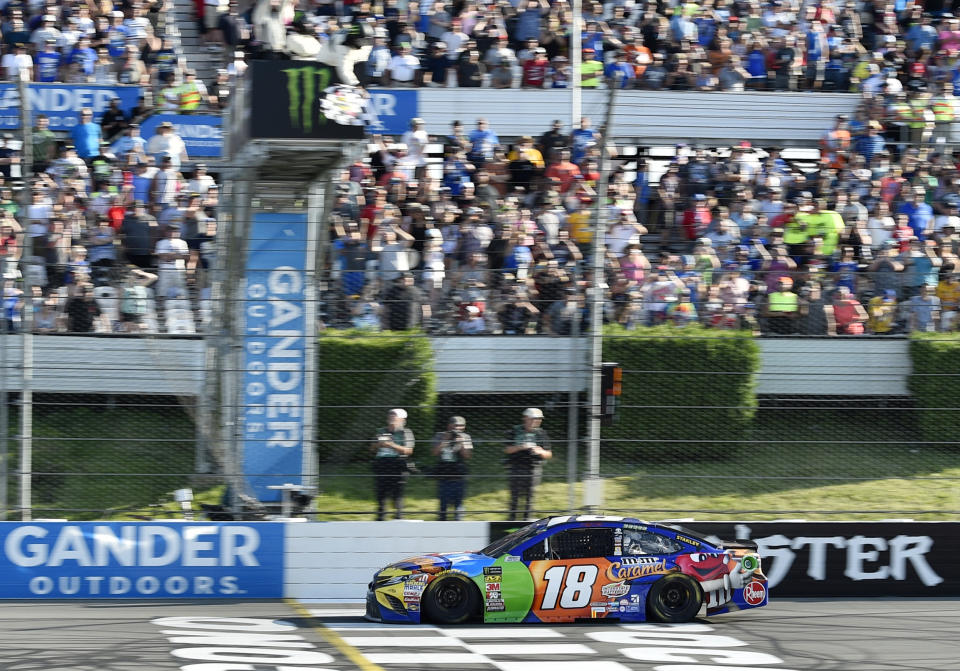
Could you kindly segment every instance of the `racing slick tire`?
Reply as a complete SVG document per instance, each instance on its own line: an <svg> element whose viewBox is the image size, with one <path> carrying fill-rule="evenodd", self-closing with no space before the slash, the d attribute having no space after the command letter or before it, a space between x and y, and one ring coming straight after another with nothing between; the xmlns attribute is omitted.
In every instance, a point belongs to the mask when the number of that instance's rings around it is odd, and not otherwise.
<svg viewBox="0 0 960 671"><path fill-rule="evenodd" d="M467 577L459 575L449 575L436 580L430 584L422 600L423 613L428 621L438 624L461 624L480 614L481 599L477 588Z"/></svg>
<svg viewBox="0 0 960 671"><path fill-rule="evenodd" d="M702 592L696 581L689 577L681 574L674 574L666 577L654 583L649 591L647 599L647 611L648 619L668 623L679 623L688 622L694 619L700 610L702 599Z"/></svg>

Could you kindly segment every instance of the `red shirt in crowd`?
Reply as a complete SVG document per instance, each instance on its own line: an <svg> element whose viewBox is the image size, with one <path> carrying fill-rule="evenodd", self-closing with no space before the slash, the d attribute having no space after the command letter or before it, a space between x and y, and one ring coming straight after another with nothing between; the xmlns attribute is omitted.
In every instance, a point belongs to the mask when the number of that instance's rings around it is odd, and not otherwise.
<svg viewBox="0 0 960 671"><path fill-rule="evenodd" d="M543 87L549 65L549 61L544 57L540 56L526 61L523 65L523 75L522 82L523 86L536 87Z"/></svg>

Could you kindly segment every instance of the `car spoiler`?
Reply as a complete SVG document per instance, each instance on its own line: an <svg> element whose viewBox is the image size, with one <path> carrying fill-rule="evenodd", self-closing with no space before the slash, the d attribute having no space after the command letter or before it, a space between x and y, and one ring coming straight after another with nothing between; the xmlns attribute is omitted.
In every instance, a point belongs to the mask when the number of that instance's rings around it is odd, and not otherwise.
<svg viewBox="0 0 960 671"><path fill-rule="evenodd" d="M721 545L725 549L742 549L746 550L757 551L758 545L755 541L746 539L738 539L734 541L722 541Z"/></svg>

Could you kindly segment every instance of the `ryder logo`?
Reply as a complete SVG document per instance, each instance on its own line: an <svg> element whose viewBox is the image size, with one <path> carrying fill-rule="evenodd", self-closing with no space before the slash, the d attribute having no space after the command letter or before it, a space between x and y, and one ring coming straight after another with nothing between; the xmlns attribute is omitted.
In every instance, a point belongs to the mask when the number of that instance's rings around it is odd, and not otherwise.
<svg viewBox="0 0 960 671"><path fill-rule="evenodd" d="M743 593L745 602L752 606L757 606L763 603L766 597L766 589L762 582L752 581L744 587Z"/></svg>
<svg viewBox="0 0 960 671"><path fill-rule="evenodd" d="M283 69L282 72L286 78L288 97L288 109L291 126L296 129L300 129L309 134L313 132L313 118L314 106L319 100L319 92L325 90L331 83L331 70L325 67L305 66L304 67ZM324 116L320 113L321 121Z"/></svg>

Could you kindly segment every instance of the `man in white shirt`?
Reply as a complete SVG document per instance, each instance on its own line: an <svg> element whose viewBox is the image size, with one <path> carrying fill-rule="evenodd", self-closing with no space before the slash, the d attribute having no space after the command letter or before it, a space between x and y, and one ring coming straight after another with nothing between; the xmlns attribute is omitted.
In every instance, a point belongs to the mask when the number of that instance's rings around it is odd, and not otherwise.
<svg viewBox="0 0 960 671"><path fill-rule="evenodd" d="M182 163L187 161L188 157L185 144L181 138L174 132L173 123L164 120L157 128L157 133L147 142L147 153L153 155L158 165L166 155L171 158L172 167L178 171Z"/></svg>
<svg viewBox="0 0 960 671"><path fill-rule="evenodd" d="M207 173L207 165L199 163L194 166L194 177L187 183L186 193L196 193L205 196L210 188L216 185L214 178Z"/></svg>
<svg viewBox="0 0 960 671"><path fill-rule="evenodd" d="M954 231L960 231L960 216L958 216L958 201L951 200L946 203L946 208L947 214L937 215L934 220L934 231L938 233L942 232L943 228L947 226L952 226Z"/></svg>
<svg viewBox="0 0 960 671"><path fill-rule="evenodd" d="M408 154L409 161L415 166L415 170L418 178L422 177L423 170L426 164L426 158L425 153L429 137L427 133L424 129L424 122L422 118L417 117L410 121L410 129L403 134L401 142L406 145Z"/></svg>
<svg viewBox="0 0 960 671"><path fill-rule="evenodd" d="M155 251L158 262L158 279L156 288L157 296L162 299L171 298L186 291L186 261L189 257L189 249L186 242L180 238L180 223L171 223L166 230L165 237L158 241Z"/></svg>
<svg viewBox="0 0 960 671"><path fill-rule="evenodd" d="M27 53L26 46L21 43L17 43L11 53L5 54L0 62L8 80L17 81L20 79L20 73L22 69L26 69L28 74L28 80L33 81L33 61L31 56Z"/></svg>
<svg viewBox="0 0 960 671"><path fill-rule="evenodd" d="M407 44L401 44L399 53L392 57L388 71L385 75L393 85L407 86L411 86L415 85L420 67L419 59L411 53L411 47Z"/></svg>

